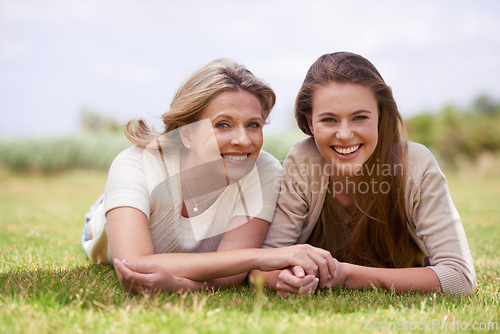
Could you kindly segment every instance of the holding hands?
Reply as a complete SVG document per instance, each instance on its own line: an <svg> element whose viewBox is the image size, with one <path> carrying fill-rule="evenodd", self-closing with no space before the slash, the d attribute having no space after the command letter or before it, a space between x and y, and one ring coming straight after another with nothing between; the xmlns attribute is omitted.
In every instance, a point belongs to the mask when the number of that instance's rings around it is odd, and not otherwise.
<svg viewBox="0 0 500 334"><path fill-rule="evenodd" d="M269 271L291 267L300 266L307 275L313 275L319 278L321 285L325 283L328 278L335 276L335 261L329 251L306 244L297 244L297 245L280 248L266 249L267 254L262 259L262 264L259 269L263 271Z"/></svg>
<svg viewBox="0 0 500 334"><path fill-rule="evenodd" d="M255 249L237 250L234 255L239 252L253 253L256 262L249 261L247 271L255 269L265 272L280 270L276 285L276 289L280 295L313 293L317 287L324 288L335 286L339 280L340 263L332 257L328 251L305 244L301 244L287 247L268 249ZM162 265L147 263L132 263L115 259L114 264L118 279L127 292L134 294L161 292L172 292L177 293L202 289L214 285L209 282L202 282L178 276L171 270ZM244 255L247 259L253 257ZM231 254L230 250L227 255Z"/></svg>
<svg viewBox="0 0 500 334"><path fill-rule="evenodd" d="M331 288L343 284L345 280L345 276L342 270L342 263L333 258L334 264L334 274L322 279L317 277L314 275L306 274L301 266L296 266L282 270L277 277L276 288L278 295L284 296L288 296L292 294L304 295L305 294L313 294L318 287L323 288Z"/></svg>

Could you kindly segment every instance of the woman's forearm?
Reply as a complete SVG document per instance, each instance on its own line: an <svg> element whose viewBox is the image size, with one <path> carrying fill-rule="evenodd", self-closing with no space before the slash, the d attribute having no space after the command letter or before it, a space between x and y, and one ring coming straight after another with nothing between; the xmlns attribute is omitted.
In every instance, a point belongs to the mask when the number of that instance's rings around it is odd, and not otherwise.
<svg viewBox="0 0 500 334"><path fill-rule="evenodd" d="M341 263L342 272L339 278L340 282L336 282L341 285L344 284L349 288L360 289L374 287L378 288L393 289L397 292L419 291L423 292L442 291L439 279L435 272L429 268L401 268L395 269L366 267L347 263Z"/></svg>
<svg viewBox="0 0 500 334"><path fill-rule="evenodd" d="M238 285L245 279L246 273L241 274L229 277L222 278L209 281L198 281L178 276L174 274L164 266L150 263L133 263L126 261L121 261L116 258L113 262L119 281L127 292L134 294L149 293L157 291L162 292L179 293L210 289L216 289Z"/></svg>
<svg viewBox="0 0 500 334"><path fill-rule="evenodd" d="M247 273L252 270L271 271L296 266L300 266L306 274L314 275L326 278L334 276L335 266L334 261L329 252L304 244L287 247L266 249L252 248L225 250L208 253L167 253L136 256L126 261L140 263L150 263L160 265L166 268L175 275L197 281L209 281L217 278L228 277Z"/></svg>
<svg viewBox="0 0 500 334"><path fill-rule="evenodd" d="M175 275L195 281L203 282L210 281L220 278L228 278L236 275L239 276L243 275L242 282L247 272L253 269L259 268L258 253L259 249L254 249L242 249L226 251L205 253L167 253L138 256L126 261L138 263L148 263L160 265L166 268ZM229 285L231 283L225 282Z"/></svg>

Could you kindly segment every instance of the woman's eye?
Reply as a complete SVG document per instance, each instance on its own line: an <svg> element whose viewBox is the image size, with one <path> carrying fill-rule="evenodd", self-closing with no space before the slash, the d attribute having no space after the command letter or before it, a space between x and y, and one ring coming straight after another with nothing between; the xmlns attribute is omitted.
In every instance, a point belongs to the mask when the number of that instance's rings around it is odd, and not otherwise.
<svg viewBox="0 0 500 334"><path fill-rule="evenodd" d="M229 127L229 124L225 122L219 122L215 124L215 128L225 128Z"/></svg>
<svg viewBox="0 0 500 334"><path fill-rule="evenodd" d="M249 123L248 127L253 128L260 128L261 126L261 124L257 122L253 122Z"/></svg>
<svg viewBox="0 0 500 334"><path fill-rule="evenodd" d="M327 117L322 119L321 118L320 122L335 122L337 121L333 118L331 117Z"/></svg>
<svg viewBox="0 0 500 334"><path fill-rule="evenodd" d="M359 116L354 117L354 120L363 120L368 118L368 117L363 115L359 115Z"/></svg>

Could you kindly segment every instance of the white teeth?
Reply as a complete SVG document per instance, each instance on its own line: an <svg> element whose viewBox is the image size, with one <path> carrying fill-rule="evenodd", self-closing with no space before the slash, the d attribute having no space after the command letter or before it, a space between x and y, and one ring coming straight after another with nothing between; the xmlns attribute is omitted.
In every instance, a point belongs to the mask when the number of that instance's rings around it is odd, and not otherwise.
<svg viewBox="0 0 500 334"><path fill-rule="evenodd" d="M227 159L238 161L242 161L247 159L247 155L237 155L239 156L233 155L225 155L223 154L222 156Z"/></svg>
<svg viewBox="0 0 500 334"><path fill-rule="evenodd" d="M333 147L335 151L341 154L346 155L350 154L358 150L360 146L359 143L358 145L348 148L339 148Z"/></svg>

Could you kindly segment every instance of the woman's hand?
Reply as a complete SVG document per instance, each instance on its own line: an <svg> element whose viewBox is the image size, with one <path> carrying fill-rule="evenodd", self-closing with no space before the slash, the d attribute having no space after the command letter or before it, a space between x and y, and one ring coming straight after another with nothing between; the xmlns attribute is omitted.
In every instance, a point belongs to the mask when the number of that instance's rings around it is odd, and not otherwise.
<svg viewBox="0 0 500 334"><path fill-rule="evenodd" d="M346 280L346 270L345 265L341 262L334 258L335 266L336 269L335 274L332 278L326 281L325 284L321 285L320 288L332 288L338 286L340 286L344 284Z"/></svg>
<svg viewBox="0 0 500 334"><path fill-rule="evenodd" d="M198 290L203 287L202 283L176 276L170 272L163 266L152 264L134 264L114 259L114 265L119 281L127 292L137 295L140 294L150 294L156 292L171 292L178 293L195 290Z"/></svg>
<svg viewBox="0 0 500 334"><path fill-rule="evenodd" d="M307 294L312 294L316 291L319 281L319 279L313 275L306 275L301 267L295 266L295 267L282 270L278 276L276 284L276 290L278 295L287 297L292 294L296 294L300 295Z"/></svg>
<svg viewBox="0 0 500 334"><path fill-rule="evenodd" d="M318 287L323 288L330 288L344 284L345 280L345 270L342 270L342 263L334 259L335 265L335 272L333 276L321 283L319 279L313 275L306 275L303 269L298 266L282 270L278 276L276 283L276 288L278 295L284 296L288 296L291 294L296 294L301 295L314 293Z"/></svg>
<svg viewBox="0 0 500 334"><path fill-rule="evenodd" d="M267 256L262 257L262 263L258 269L262 271L269 271L291 267L300 267L304 274L303 277L312 276L319 278L319 286L322 287L326 285L335 276L336 266L336 261L331 255L329 251L306 244L300 244L292 246L270 249L266 249ZM299 269L294 269L295 271Z"/></svg>

